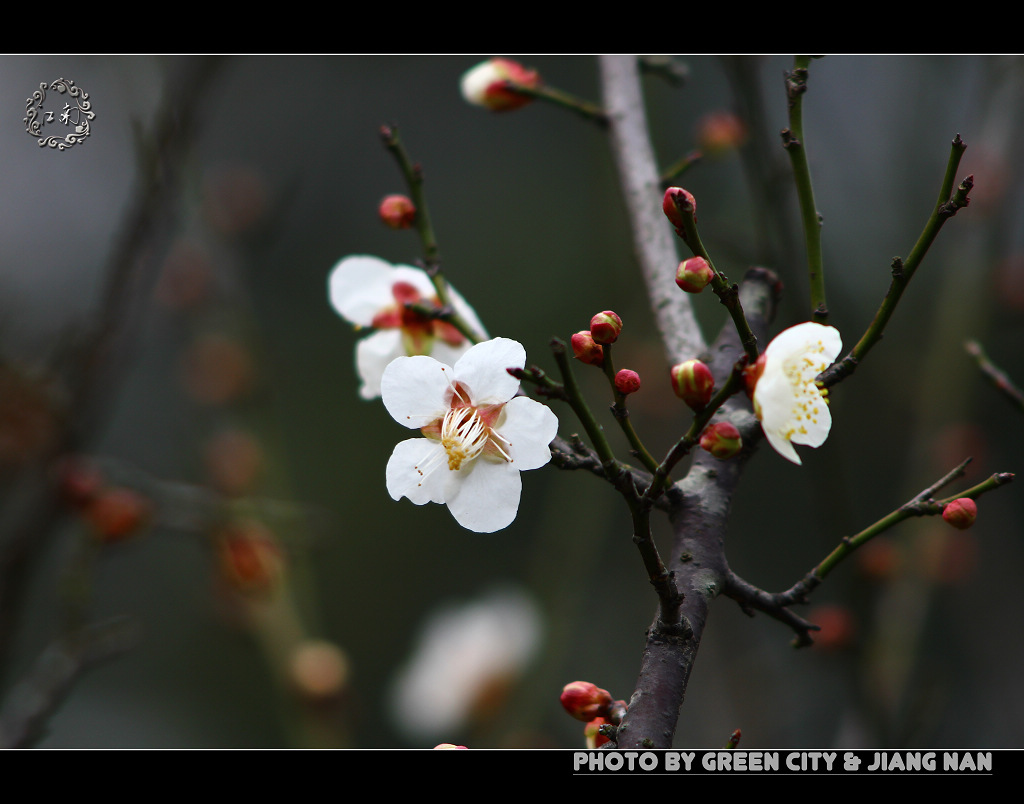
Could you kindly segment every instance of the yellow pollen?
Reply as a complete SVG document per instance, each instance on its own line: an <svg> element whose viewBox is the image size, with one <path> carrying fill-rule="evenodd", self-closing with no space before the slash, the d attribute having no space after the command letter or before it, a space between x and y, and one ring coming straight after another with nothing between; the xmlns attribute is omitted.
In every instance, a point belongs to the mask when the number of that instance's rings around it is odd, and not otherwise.
<svg viewBox="0 0 1024 804"><path fill-rule="evenodd" d="M484 425L475 407L468 406L450 409L445 415L441 429L441 443L447 455L449 470L458 471L464 462L473 460L483 451L489 441L489 429Z"/></svg>

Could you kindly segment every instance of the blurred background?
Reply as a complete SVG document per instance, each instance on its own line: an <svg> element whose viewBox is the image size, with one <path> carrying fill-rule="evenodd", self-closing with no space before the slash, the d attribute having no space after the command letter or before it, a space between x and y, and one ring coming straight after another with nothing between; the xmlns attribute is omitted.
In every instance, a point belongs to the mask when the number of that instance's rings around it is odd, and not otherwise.
<svg viewBox="0 0 1024 804"><path fill-rule="evenodd" d="M532 362L554 371L547 343L587 327L592 314L612 307L625 321L616 364L639 371L645 386L632 400L633 422L657 455L688 427L688 412L672 394L635 260L605 131L543 102L498 115L465 103L458 78L486 56L250 56L225 58L171 106L186 133L172 150L153 139L165 93L195 66L188 56L2 56L0 63L2 207L0 218L0 590L0 696L9 723L41 696L54 711L34 721L39 747L428 747L447 741L477 747L583 747L582 727L557 704L563 684L583 678L629 700L655 599L630 536L628 510L597 478L550 468L524 474L520 515L509 529L485 536L460 529L444 507L390 500L383 471L394 444L408 436L378 403L359 399L353 353L358 335L327 303L327 274L344 255L365 254L412 265L422 252L415 232L387 229L376 215L382 197L407 190L378 130L393 124L423 174L445 273L494 334L521 340ZM790 587L836 545L897 507L971 455L974 463L947 495L997 472L1023 470L1024 416L986 382L962 344L976 338L998 365L1024 384L1024 141L1024 63L1014 57L830 57L813 62L804 106L805 136L823 229L831 320L852 347L888 289L892 257L908 255L933 207L955 134L969 145L957 176L975 175L970 207L946 224L870 359L833 393L833 435L797 468L764 447L751 463L735 501L726 549L734 571L770 592ZM715 748L740 727L743 747L1020 747L1024 744L1022 491L1014 484L981 498L976 526L957 532L935 517L903 524L846 563L814 595L809 617L824 627L816 647L794 652L784 626L721 599L713 607L677 730L676 746ZM652 136L663 167L700 147L706 156L678 180L698 198L701 235L719 267L736 280L752 264L776 269L787 287L774 331L809 318L802 243L779 130L787 125L783 75L792 57L684 57L686 84L644 78ZM25 129L26 97L58 78L73 80L93 104L89 139L63 151L38 145ZM563 91L600 101L595 57L514 56ZM82 646L68 637L97 622L115 654L60 684L47 658ZM148 201L156 227L133 222L144 177L181 176L173 192ZM715 153L706 119L725 112L744 117L745 134ZM711 295L694 299L709 338L724 321ZM606 408L598 382L580 367L596 412ZM564 436L577 429L566 408L555 405ZM68 99L48 93L45 108L59 111Z"/></svg>

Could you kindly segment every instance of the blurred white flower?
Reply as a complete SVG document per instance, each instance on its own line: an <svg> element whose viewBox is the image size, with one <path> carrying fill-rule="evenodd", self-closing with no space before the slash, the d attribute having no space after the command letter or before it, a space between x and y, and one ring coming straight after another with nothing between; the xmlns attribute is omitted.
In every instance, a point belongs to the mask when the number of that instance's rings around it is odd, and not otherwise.
<svg viewBox="0 0 1024 804"><path fill-rule="evenodd" d="M472 344L452 325L406 309L406 303L419 303L431 307L439 307L432 282L423 270L407 266L395 266L374 256L356 255L343 258L331 271L328 282L330 302L338 314L358 327L372 327L376 332L359 341L356 350L357 369L362 381L360 394L365 400L380 397L380 382L385 368L394 358L405 355L429 355L453 364ZM449 286L452 307L475 331L486 337L484 328L473 310L458 292Z"/></svg>
<svg viewBox="0 0 1024 804"><path fill-rule="evenodd" d="M520 382L506 372L508 368L524 368L526 355L523 345L508 338L495 338L472 347L453 367L423 356L399 357L386 367L381 383L383 404L395 420L407 428L421 429L425 438L412 438L397 444L386 468L387 489L394 500L406 497L419 506L428 502L445 503L460 525L475 532L490 533L508 526L517 515L521 494L520 472L541 467L551 460L549 445L557 433L558 421L552 410L526 396L516 396Z"/></svg>
<svg viewBox="0 0 1024 804"><path fill-rule="evenodd" d="M425 624L412 657L396 678L391 697L391 707L397 724L412 738L423 741L436 736L452 737L475 716L481 716L522 672L538 649L542 630L541 615L533 600L521 591L504 589L462 606L450 605L434 613Z"/></svg>
<svg viewBox="0 0 1024 804"><path fill-rule="evenodd" d="M831 426L831 414L822 391L815 382L816 377L833 363L842 348L841 334L833 327L808 321L785 330L771 341L759 361L760 375L757 379L753 394L754 411L770 444L780 455L797 464L802 464L793 444L818 447L827 439Z"/></svg>

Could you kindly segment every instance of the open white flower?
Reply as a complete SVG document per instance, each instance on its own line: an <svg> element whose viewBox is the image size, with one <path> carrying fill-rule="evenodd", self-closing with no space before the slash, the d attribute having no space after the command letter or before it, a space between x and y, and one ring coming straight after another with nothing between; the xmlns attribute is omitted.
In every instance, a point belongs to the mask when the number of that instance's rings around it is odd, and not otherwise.
<svg viewBox="0 0 1024 804"><path fill-rule="evenodd" d="M360 394L365 400L380 397L380 384L384 369L394 358L405 355L432 355L441 361L454 362L471 347L471 343L452 325L414 312L404 307L408 303L419 303L435 307L439 306L433 285L424 271L408 266L395 266L374 256L356 255L343 258L331 271L328 284L330 303L340 315L358 327L372 327L377 331L358 342L356 353L357 369L362 382ZM475 313L462 296L449 286L453 309L476 331L485 335L485 330Z"/></svg>
<svg viewBox="0 0 1024 804"><path fill-rule="evenodd" d="M426 438L409 439L397 445L386 468L387 489L394 500L407 497L417 505L433 502L446 504L460 525L475 532L490 533L508 526L517 514L521 493L520 472L541 467L551 459L549 445L557 433L558 419L547 407L527 397L516 396L520 382L506 372L508 368L524 368L526 356L524 347L513 339L497 338L473 346L452 367L427 356L399 357L386 367L381 384L383 404L395 420L408 428L421 429Z"/></svg>
<svg viewBox="0 0 1024 804"><path fill-rule="evenodd" d="M815 378L833 363L842 348L841 334L834 327L807 322L785 330L772 340L758 362L762 365L753 393L753 407L769 443L780 455L797 464L802 463L793 443L817 448L827 439L831 426L831 414L822 390L815 384Z"/></svg>

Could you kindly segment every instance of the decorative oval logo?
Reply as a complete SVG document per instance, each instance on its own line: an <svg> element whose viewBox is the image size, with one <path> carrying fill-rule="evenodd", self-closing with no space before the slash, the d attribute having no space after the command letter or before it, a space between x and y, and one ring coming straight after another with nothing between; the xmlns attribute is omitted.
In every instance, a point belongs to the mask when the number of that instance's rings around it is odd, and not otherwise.
<svg viewBox="0 0 1024 804"><path fill-rule="evenodd" d="M44 81L26 102L26 131L37 140L38 146L54 148L62 151L84 141L90 134L90 121L95 118L88 95L71 80L59 78L48 85ZM49 110L44 109L48 90L58 93L59 98L51 98L51 103L64 100L63 109L55 115L53 107ZM62 125L69 130L63 135L45 135L43 129L47 124Z"/></svg>

